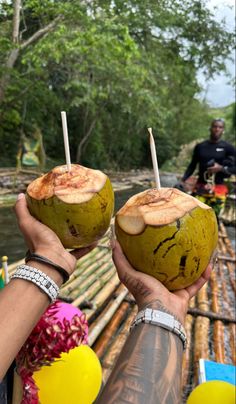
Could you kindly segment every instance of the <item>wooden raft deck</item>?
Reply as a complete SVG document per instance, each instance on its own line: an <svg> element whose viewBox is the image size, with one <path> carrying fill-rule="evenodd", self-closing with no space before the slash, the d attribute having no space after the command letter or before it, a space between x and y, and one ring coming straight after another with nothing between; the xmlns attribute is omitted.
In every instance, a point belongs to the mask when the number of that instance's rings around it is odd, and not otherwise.
<svg viewBox="0 0 236 404"><path fill-rule="evenodd" d="M124 344L129 333L130 324L138 310L133 298L119 280L111 256L111 252L108 245L109 241L107 235L93 251L79 261L78 266L68 282L60 291L60 298L82 309L86 314L90 325L89 330L89 344L95 351L100 359L103 369L103 379L105 383ZM188 346L183 359L183 371L182 375L183 397L184 401L197 382L198 366L198 360L202 358L235 365L235 277L235 254L223 224L220 224L218 251L218 258L210 280L201 290L196 297L191 300L185 326L188 337ZM23 262L23 260L9 266L9 273L13 272L18 264Z"/></svg>

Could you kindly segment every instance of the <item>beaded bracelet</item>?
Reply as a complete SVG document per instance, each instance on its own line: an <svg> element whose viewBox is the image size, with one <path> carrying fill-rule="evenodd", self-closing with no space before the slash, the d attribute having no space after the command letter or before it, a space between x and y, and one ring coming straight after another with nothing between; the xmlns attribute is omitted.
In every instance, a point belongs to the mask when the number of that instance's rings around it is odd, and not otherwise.
<svg viewBox="0 0 236 404"><path fill-rule="evenodd" d="M15 272L11 277L11 279L17 278L29 281L33 283L40 288L43 292L47 294L50 299L52 303L56 300L59 293L59 288L57 284L47 275L38 269L35 268L27 265L21 264L23 265L18 266Z"/></svg>

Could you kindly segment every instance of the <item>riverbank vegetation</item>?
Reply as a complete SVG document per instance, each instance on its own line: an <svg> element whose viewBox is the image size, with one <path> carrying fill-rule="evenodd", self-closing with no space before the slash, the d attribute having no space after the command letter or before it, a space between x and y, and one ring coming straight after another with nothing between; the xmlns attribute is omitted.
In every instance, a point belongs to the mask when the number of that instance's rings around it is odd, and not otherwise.
<svg viewBox="0 0 236 404"><path fill-rule="evenodd" d="M167 0L163 1L135 0L122 1L118 0L71 0L24 0L2 0L0 6L0 141L1 147L0 166L14 166L21 133L30 136L37 126L42 131L48 166L63 163L64 157L60 110L67 111L72 161L93 167L105 169L130 169L151 166L146 128L152 125L156 140L160 167L178 153L182 145L200 137L206 137L209 121L214 114L205 102L199 101L200 88L197 79L197 74L200 68L210 80L216 73L225 71L225 61L233 47L233 33L227 31L224 22L216 22L203 0Z"/></svg>

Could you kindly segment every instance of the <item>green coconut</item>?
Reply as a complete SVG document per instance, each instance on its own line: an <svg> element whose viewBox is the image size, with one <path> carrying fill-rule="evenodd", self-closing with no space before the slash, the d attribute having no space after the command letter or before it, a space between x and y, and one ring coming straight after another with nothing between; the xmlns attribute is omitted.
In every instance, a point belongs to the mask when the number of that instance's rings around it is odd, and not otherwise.
<svg viewBox="0 0 236 404"><path fill-rule="evenodd" d="M153 276L163 283L170 290L174 290L184 288L190 285L199 278L206 268L217 245L218 235L218 228L215 213L211 208L193 197L174 188L161 188L160 190L150 189L135 195L129 199L116 215L115 224L115 230L117 238L128 260L135 269Z"/></svg>
<svg viewBox="0 0 236 404"><path fill-rule="evenodd" d="M53 230L60 239L65 248L72 248L85 247L98 240L103 236L109 227L114 208L114 195L111 183L109 179L103 172L78 165L73 164L69 173L66 165L56 167L46 174L36 179L28 186L26 196L29 209L32 215Z"/></svg>

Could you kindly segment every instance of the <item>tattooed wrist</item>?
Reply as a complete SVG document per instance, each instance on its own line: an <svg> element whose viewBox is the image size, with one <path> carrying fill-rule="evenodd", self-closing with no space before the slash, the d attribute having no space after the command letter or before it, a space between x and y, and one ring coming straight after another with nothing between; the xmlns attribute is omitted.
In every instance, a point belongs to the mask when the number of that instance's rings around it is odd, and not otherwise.
<svg viewBox="0 0 236 404"><path fill-rule="evenodd" d="M181 400L181 395L180 391L181 385L181 371L183 346L178 336L160 327L142 323L132 331L127 340L114 369L101 395L96 403L103 404L125 404L129 403L136 404L156 404L171 403L178 404Z"/></svg>
<svg viewBox="0 0 236 404"><path fill-rule="evenodd" d="M154 299L151 301L139 308L139 310L144 310L147 308L156 309L164 312L173 316L179 321L182 323L183 323L183 320L181 316L179 314L179 316L175 313L167 308L159 299Z"/></svg>

